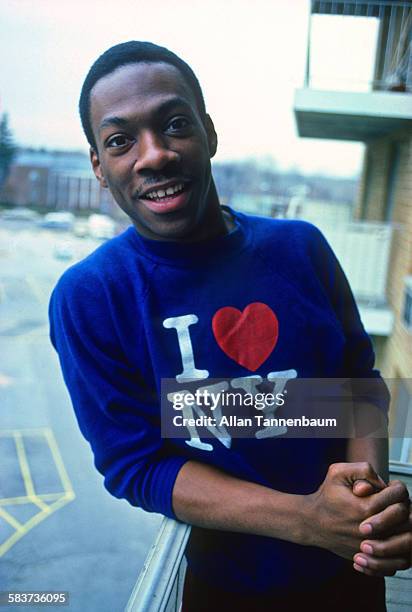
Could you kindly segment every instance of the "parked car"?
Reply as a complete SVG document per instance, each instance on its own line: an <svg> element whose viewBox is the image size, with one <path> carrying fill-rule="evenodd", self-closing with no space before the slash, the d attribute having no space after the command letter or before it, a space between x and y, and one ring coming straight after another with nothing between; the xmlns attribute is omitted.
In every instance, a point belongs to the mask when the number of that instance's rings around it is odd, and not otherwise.
<svg viewBox="0 0 412 612"><path fill-rule="evenodd" d="M87 220L76 220L74 223L73 228L73 232L76 237L80 237L81 238L86 237L89 233L89 225Z"/></svg>
<svg viewBox="0 0 412 612"><path fill-rule="evenodd" d="M3 220L30 221L37 221L39 217L39 214L33 210L25 207L18 207L2 211L1 217Z"/></svg>
<svg viewBox="0 0 412 612"><path fill-rule="evenodd" d="M73 213L67 212L50 212L45 215L43 219L40 223L41 226L46 228L68 230L72 229L74 222L75 218Z"/></svg>
<svg viewBox="0 0 412 612"><path fill-rule="evenodd" d="M54 255L57 259L66 260L72 259L74 255L72 244L68 242L57 243L54 249Z"/></svg>
<svg viewBox="0 0 412 612"><path fill-rule="evenodd" d="M88 224L89 228L89 233L91 237L99 239L107 239L112 238L115 234L115 223L109 216L100 214L93 214L89 216Z"/></svg>

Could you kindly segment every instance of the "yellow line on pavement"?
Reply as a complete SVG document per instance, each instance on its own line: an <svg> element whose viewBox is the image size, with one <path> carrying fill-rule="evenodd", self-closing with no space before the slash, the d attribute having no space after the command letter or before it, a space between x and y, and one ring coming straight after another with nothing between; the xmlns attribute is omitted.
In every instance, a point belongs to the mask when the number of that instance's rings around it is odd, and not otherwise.
<svg viewBox="0 0 412 612"><path fill-rule="evenodd" d="M27 496L18 496L20 497L0 498L0 506L17 505L28 503L32 500ZM46 502L47 501L54 501L61 498L61 496L65 495L64 491L56 493L42 494L36 494L36 498Z"/></svg>
<svg viewBox="0 0 412 612"><path fill-rule="evenodd" d="M0 517L1 517L13 527L18 531L20 531L24 529L22 524L18 522L15 518L6 511L4 509L0 508Z"/></svg>
<svg viewBox="0 0 412 612"><path fill-rule="evenodd" d="M48 514L50 511L49 506L36 496L29 466L22 436L19 431L15 431L14 436L18 459L29 503L33 503Z"/></svg>
<svg viewBox="0 0 412 612"><path fill-rule="evenodd" d="M30 497L35 497L35 492L28 463L23 441L22 436L20 431L14 431L13 435L16 447L17 454L21 472L23 477L24 484L27 496Z"/></svg>
<svg viewBox="0 0 412 612"><path fill-rule="evenodd" d="M4 543L0 545L0 557L4 555L7 551L31 529L36 526L46 518L53 512L54 512L71 501L70 495L64 495L61 499L56 501L49 507L50 513L47 513L42 510L28 521L17 531L8 538Z"/></svg>
<svg viewBox="0 0 412 612"><path fill-rule="evenodd" d="M51 513L50 512L50 508L49 505L45 504L42 500L35 495L28 498L29 502L34 504L47 514Z"/></svg>
<svg viewBox="0 0 412 612"><path fill-rule="evenodd" d="M70 480L61 457L55 437L53 431L50 429L45 429L45 435L47 440L58 472L62 483L66 493L74 494L73 488Z"/></svg>
<svg viewBox="0 0 412 612"><path fill-rule="evenodd" d="M38 436L45 437L49 446L55 465L65 492L74 494L73 488L71 482L64 465L53 431L49 428L0 430L0 437L13 437L15 441L20 467L26 489L27 496L35 497L37 501L43 499L43 495L39 495L35 492L25 451L23 441L23 437ZM2 501L0 498L0 505Z"/></svg>
<svg viewBox="0 0 412 612"><path fill-rule="evenodd" d="M6 553L11 547L31 529L60 508L75 499L75 494L61 456L53 431L48 428L36 429L6 430L0 431L0 437L10 437L14 439L19 464L26 492L26 496L17 496L0 499L0 516L14 528L15 532L5 541L0 546L0 557ZM64 489L63 493L36 494L24 443L24 436L40 436L46 439L57 471ZM33 516L24 524L20 524L4 507L24 503L36 505L39 509L38 513ZM52 502L46 505L45 501Z"/></svg>
<svg viewBox="0 0 412 612"><path fill-rule="evenodd" d="M31 476L29 464L27 460L26 450L24 446L23 438L20 431L14 431L14 441L16 445L18 459L28 499L28 502L32 503L48 514L50 513L50 507L41 500L37 495L34 489L33 481ZM55 442L56 450L50 449L52 453L54 462L56 462L55 453L59 454L56 443ZM50 430L45 429L44 434L49 445ZM62 479L63 488L67 491L64 481ZM58 467L56 471L60 471ZM67 473L66 476L68 478Z"/></svg>

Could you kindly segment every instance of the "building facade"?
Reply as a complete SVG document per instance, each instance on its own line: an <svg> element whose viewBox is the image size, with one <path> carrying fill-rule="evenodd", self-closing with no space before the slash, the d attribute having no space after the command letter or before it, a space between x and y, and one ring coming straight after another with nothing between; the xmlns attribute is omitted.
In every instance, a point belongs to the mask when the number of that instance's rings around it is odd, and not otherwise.
<svg viewBox="0 0 412 612"><path fill-rule="evenodd" d="M21 150L11 168L10 172L0 194L0 201L17 206L32 206L51 211L92 212L98 212L116 217L121 214L108 189L102 189L91 169L88 156L80 152L56 152Z"/></svg>
<svg viewBox="0 0 412 612"><path fill-rule="evenodd" d="M385 334L379 333L379 325L372 336L378 357L378 366L384 375L392 384L391 425L397 433L391 441L391 459L403 462L412 462L412 203L412 2L408 1L376 1L348 0L344 2L336 1L311 1L307 66L305 87L295 92L294 109L299 135L305 137L364 142L365 146L362 172L357 199L353 208L354 219L366 228L379 224L390 229L392 237L387 257L387 269L384 292L385 304L367 304L379 324L379 308L390 309L392 324ZM359 17L373 20L377 27L376 47L374 51L374 66L368 87L362 87L362 91L323 90L313 87L311 76L310 42L312 20L334 16L339 20ZM335 80L339 75L339 67L335 66ZM366 258L376 256L369 252L364 254ZM360 300L360 311L366 305ZM351 49L348 39L348 54Z"/></svg>

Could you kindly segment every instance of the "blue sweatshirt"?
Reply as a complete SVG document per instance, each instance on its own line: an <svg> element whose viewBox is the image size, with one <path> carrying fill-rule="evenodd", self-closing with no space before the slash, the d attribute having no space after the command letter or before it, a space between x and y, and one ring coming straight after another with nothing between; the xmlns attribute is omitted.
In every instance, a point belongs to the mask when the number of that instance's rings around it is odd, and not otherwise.
<svg viewBox="0 0 412 612"><path fill-rule="evenodd" d="M210 464L240 478L289 493L308 494L318 489L331 463L345 460L345 440L336 439L287 439L280 436L263 439L233 439L229 445L214 437L188 445L189 439L162 439L160 431L160 395L162 379L204 378L231 378L259 375L264 379L272 372L294 372L296 377L377 377L371 343L363 327L345 277L324 237L313 225L300 221L266 219L233 212L237 227L229 234L204 243L187 244L147 240L131 227L64 272L52 295L50 306L51 341L56 349L81 431L92 447L97 468L104 476L106 487L112 494L146 510L173 517L172 492L176 477L183 464L190 459ZM194 573L229 591L262 592L272 589L294 589L317 583L336 573L345 561L326 551L265 537L194 528L186 555ZM227 335L225 316L232 307L243 313L250 306L250 320Z"/></svg>

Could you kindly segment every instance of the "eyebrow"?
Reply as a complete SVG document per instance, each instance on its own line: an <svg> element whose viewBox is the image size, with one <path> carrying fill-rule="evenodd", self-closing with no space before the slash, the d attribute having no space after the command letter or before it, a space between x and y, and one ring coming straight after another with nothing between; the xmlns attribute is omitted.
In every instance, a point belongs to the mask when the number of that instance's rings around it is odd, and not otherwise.
<svg viewBox="0 0 412 612"><path fill-rule="evenodd" d="M106 118L101 121L99 128L100 130L106 127L113 126L117 126L121 127L127 124L128 120L124 118L116 116L112 116Z"/></svg>
<svg viewBox="0 0 412 612"><path fill-rule="evenodd" d="M168 111L177 106L182 106L188 109L191 109L191 106L188 101L184 98L180 96L173 96L173 98L169 98L158 106L154 111L158 114L166 114ZM127 118L114 115L104 118L100 124L99 130L112 126L124 127L125 125L129 124L131 120Z"/></svg>

